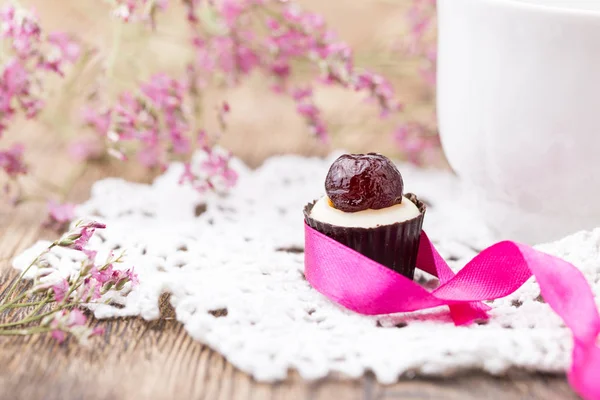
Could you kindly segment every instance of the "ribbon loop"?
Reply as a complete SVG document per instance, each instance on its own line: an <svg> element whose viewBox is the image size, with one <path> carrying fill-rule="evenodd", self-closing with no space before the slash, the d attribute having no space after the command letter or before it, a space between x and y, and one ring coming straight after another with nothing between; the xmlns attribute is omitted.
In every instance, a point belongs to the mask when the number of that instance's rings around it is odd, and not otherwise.
<svg viewBox="0 0 600 400"><path fill-rule="evenodd" d="M440 280L440 286L430 293L418 284L309 227L305 223L305 276L314 288L333 301L358 313L372 315L414 311L445 305L449 307L451 317L456 325L466 325L478 319L485 319L490 307L481 302L507 296L523 285L531 276L535 276L540 287L543 298L561 318L573 335L574 345L571 369L568 374L570 384L586 400L600 400L600 349L597 342L600 331L600 316L590 287L582 273L570 263L519 243L504 241L485 249L456 274L450 268L434 247L424 232L421 237L416 267L435 276Z"/></svg>

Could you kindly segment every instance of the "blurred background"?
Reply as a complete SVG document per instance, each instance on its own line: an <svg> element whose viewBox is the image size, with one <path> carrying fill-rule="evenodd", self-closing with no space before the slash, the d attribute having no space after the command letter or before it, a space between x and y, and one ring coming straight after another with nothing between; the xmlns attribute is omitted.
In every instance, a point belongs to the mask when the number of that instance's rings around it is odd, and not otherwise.
<svg viewBox="0 0 600 400"><path fill-rule="evenodd" d="M365 104L365 95L334 87L320 86L315 90L315 99L329 127L330 143L321 143L309 134L305 124L295 111L293 102L269 91L264 77L256 73L236 88L206 88L203 97L207 111L222 99L226 99L231 106L227 131L221 141L222 145L253 166L258 165L266 156L290 152L304 154L326 154L333 148L342 148L352 152L374 151L401 158L405 154L397 138L398 128L418 122L436 131L433 111L434 91L422 76L423 58L410 49L409 36L410 8L420 1L406 0L337 0L333 1L299 0L299 4L304 8L322 15L327 23L354 51L356 66L366 67L390 80L404 110L381 120L375 107ZM88 53L85 57L104 59L114 57L115 65L109 80L97 81L103 64L90 62L76 79L69 81L67 90L62 88L51 96L43 116L39 121L20 121L9 128L7 140L21 139L24 131L37 135L57 134L67 142L81 133L81 126L66 121L76 120L81 111L81 104L98 84L113 96L158 72L180 73L190 58L189 33L187 24L182 23L182 8L171 5L166 12L157 13L155 32L142 24L123 24L112 16L106 2L99 1L45 0L20 0L21 5L36 8L43 29L69 31L86 46ZM420 161L429 165L446 166L439 152L433 151ZM209 131L217 124L216 113L205 113L203 120ZM122 38L116 53L111 55L116 29Z"/></svg>

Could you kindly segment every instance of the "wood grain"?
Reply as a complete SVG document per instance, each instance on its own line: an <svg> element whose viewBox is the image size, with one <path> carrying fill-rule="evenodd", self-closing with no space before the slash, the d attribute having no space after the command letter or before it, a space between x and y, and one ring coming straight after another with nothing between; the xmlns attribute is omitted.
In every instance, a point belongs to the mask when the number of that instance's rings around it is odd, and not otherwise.
<svg viewBox="0 0 600 400"><path fill-rule="evenodd" d="M200 343L193 341L176 320L165 296L162 300L160 320L148 322L135 318L91 322L105 327L106 335L93 341L90 347L83 347L71 340L58 344L48 335L30 337L0 338L0 400L23 400L166 399L241 400L254 399L288 400L292 399L323 400L442 399L562 400L577 399L562 376L525 375L508 378L494 378L476 373L448 379L426 380L419 379L402 381L390 386L379 385L370 374L359 380L347 380L340 376L314 382L305 382L292 370L288 379L276 384L257 383L249 376L237 370L221 356ZM0 208L0 294L18 275L10 268L9 259L41 237L52 237L56 234L39 227L44 214L44 205L25 205L14 210L3 203ZM67 160L55 156L57 148L50 140L39 136L23 136L30 146L30 156L35 160L36 170L45 172L47 178L58 184L68 181L74 170ZM102 177L120 174L139 181L148 181L152 178L141 171L114 165L91 165L75 183L69 193L69 199L80 202L87 197L92 182ZM258 162L265 154L255 153L251 161Z"/></svg>

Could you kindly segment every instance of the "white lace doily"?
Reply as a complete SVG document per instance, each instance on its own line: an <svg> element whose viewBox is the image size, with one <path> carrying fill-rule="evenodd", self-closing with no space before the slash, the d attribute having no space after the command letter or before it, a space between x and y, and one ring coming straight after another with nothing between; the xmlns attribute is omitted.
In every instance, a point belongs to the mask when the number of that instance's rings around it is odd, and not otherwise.
<svg viewBox="0 0 600 400"><path fill-rule="evenodd" d="M336 371L356 378L371 369L382 383L395 382L400 376L443 375L466 369L480 369L499 375L512 368L556 372L564 370L569 364L571 337L557 317L539 296L539 288L532 280L509 297L493 302L492 318L487 324L459 327L453 326L444 307L420 313L373 317L358 315L333 304L310 287L303 275L303 205L323 194L324 177L333 157L326 160L288 156L268 159L261 168L251 171L239 162L235 164L241 179L228 197L202 197L190 188L177 184L183 166L175 164L151 185L131 183L118 179L105 179L94 184L90 200L77 208L80 217L92 217L106 223L109 228L99 233L91 245L105 253L112 249L126 249L128 266L134 265L141 282L127 297L114 299L120 306L101 305L94 309L98 318L139 315L146 319L159 318L158 298L162 293L169 292L177 317L191 336L221 353L234 365L262 382L285 378L289 369L296 369L304 378L319 378ZM470 211L468 197L454 177L446 172L420 170L401 165L407 190L416 193L429 203L424 228L453 267L461 266L480 249L492 243L494 238ZM573 263L583 271L598 297L600 291L600 230L581 234L539 248ZM76 252L60 249L49 260L67 274L78 266ZM15 259L14 266L21 269L48 243L40 242ZM417 276L424 285L431 284L426 276Z"/></svg>

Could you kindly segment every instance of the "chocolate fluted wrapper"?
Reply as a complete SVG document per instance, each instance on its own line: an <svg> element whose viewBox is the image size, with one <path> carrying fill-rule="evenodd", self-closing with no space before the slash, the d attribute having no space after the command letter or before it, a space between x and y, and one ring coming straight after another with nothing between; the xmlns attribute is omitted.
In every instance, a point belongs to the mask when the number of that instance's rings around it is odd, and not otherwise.
<svg viewBox="0 0 600 400"><path fill-rule="evenodd" d="M420 237L426 208L425 204L417 199L416 195L410 193L405 196L417 206L420 212L419 216L409 220L388 225L380 226L373 228L343 227L321 222L310 217L310 212L315 202L307 204L304 209L305 221L310 227L375 261L413 280L416 263Z"/></svg>

